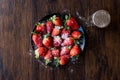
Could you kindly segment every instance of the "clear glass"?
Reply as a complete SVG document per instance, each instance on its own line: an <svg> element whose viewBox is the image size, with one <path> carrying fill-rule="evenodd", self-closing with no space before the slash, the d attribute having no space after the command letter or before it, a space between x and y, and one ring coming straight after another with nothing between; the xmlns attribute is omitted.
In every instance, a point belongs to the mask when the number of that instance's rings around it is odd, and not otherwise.
<svg viewBox="0 0 120 80"><path fill-rule="evenodd" d="M77 15L79 19L83 21L87 27L91 26L95 26L99 28L103 28L107 27L110 23L111 19L109 12L105 10L99 10L95 12L90 16L89 15L89 20L88 20L84 17L80 16L79 12L76 12Z"/></svg>

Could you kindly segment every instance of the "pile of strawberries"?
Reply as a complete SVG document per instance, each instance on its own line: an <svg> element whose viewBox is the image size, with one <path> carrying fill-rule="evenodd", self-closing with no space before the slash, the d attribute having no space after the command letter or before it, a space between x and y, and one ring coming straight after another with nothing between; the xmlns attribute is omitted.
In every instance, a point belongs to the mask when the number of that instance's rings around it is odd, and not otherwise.
<svg viewBox="0 0 120 80"><path fill-rule="evenodd" d="M68 64L66 63L70 62L73 58L76 59L77 59L81 51L80 46L80 42L82 34L81 33L79 30L79 26L77 22L74 17L68 16L70 15L65 15L63 20L62 18L61 20L61 17L56 15L54 15L52 16L44 22L38 22L36 25L35 29L32 33L32 40L36 48L35 51L35 58L39 59L43 59L43 60L46 65L51 64L56 66Z"/></svg>

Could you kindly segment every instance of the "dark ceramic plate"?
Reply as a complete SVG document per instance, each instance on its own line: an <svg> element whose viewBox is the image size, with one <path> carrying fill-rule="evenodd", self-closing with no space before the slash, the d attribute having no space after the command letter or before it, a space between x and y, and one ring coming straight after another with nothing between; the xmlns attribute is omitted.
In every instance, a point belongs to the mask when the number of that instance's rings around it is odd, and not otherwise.
<svg viewBox="0 0 120 80"><path fill-rule="evenodd" d="M81 40L80 41L80 45L79 45L82 51L84 50L85 44L85 34L84 30L82 26L80 26L79 30L82 34ZM57 15L58 16L63 20L66 14L53 13L53 14L48 15L42 18L39 22L45 23L43 22L45 22L51 17L54 15ZM31 36L31 43L33 51L37 48L36 47L32 40L32 33ZM42 58L41 58L38 60L44 64L44 62ZM36 25L33 29L33 33L35 31L36 27ZM54 66L56 65L50 64L48 65L50 66Z"/></svg>

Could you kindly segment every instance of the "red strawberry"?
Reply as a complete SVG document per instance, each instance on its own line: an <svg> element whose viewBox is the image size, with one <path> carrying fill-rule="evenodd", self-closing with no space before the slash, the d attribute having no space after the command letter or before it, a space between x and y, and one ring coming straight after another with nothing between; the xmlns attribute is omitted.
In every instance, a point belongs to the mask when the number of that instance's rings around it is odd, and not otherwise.
<svg viewBox="0 0 120 80"><path fill-rule="evenodd" d="M81 37L81 33L78 31L73 31L72 33L72 37L75 39L79 39Z"/></svg>
<svg viewBox="0 0 120 80"><path fill-rule="evenodd" d="M52 33L52 37L56 36L56 35L60 34L61 30L60 31L61 28L57 26L53 29Z"/></svg>
<svg viewBox="0 0 120 80"><path fill-rule="evenodd" d="M64 29L62 29L61 36L62 39L66 39L70 34L70 30Z"/></svg>
<svg viewBox="0 0 120 80"><path fill-rule="evenodd" d="M32 37L32 39L35 45L38 47L42 46L42 38L40 34L33 34Z"/></svg>
<svg viewBox="0 0 120 80"><path fill-rule="evenodd" d="M80 49L78 45L77 45L73 46L73 47L70 52L71 57L72 56L75 56L79 54L80 54Z"/></svg>
<svg viewBox="0 0 120 80"><path fill-rule="evenodd" d="M62 21L61 20L59 16L58 18L55 14L52 18L53 24L55 24L55 26L61 26L62 25Z"/></svg>
<svg viewBox="0 0 120 80"><path fill-rule="evenodd" d="M47 54L44 56L45 64L47 64L51 62L52 58L52 51L50 50L48 50Z"/></svg>
<svg viewBox="0 0 120 80"><path fill-rule="evenodd" d="M46 36L45 34L42 42L45 47L50 48L52 45L52 38L47 35Z"/></svg>
<svg viewBox="0 0 120 80"><path fill-rule="evenodd" d="M36 27L36 32L46 33L45 24L43 23L38 23Z"/></svg>
<svg viewBox="0 0 120 80"><path fill-rule="evenodd" d="M72 46L64 46L66 47L62 47L60 54L61 56L64 55L68 55L70 51L71 47Z"/></svg>
<svg viewBox="0 0 120 80"><path fill-rule="evenodd" d="M79 26L76 20L72 17L66 21L66 24L69 28L70 26L72 30L78 30L79 28Z"/></svg>
<svg viewBox="0 0 120 80"><path fill-rule="evenodd" d="M64 55L60 57L60 65L66 65L64 64L68 63L69 59L70 61L70 56L68 55Z"/></svg>
<svg viewBox="0 0 120 80"><path fill-rule="evenodd" d="M48 50L44 47L40 47L36 49L35 52L36 58L39 58L39 56L44 57L47 51Z"/></svg>
<svg viewBox="0 0 120 80"><path fill-rule="evenodd" d="M59 36L55 36L53 42L54 47L59 47L61 45L62 41L61 37Z"/></svg>
<svg viewBox="0 0 120 80"><path fill-rule="evenodd" d="M53 49L52 51L52 55L55 57L59 57L60 53L59 49Z"/></svg>
<svg viewBox="0 0 120 80"><path fill-rule="evenodd" d="M74 45L74 41L72 37L69 37L65 39L61 45L62 46L70 46Z"/></svg>
<svg viewBox="0 0 120 80"><path fill-rule="evenodd" d="M52 22L51 21L47 21L46 24L46 29L48 34L52 32L54 26Z"/></svg>

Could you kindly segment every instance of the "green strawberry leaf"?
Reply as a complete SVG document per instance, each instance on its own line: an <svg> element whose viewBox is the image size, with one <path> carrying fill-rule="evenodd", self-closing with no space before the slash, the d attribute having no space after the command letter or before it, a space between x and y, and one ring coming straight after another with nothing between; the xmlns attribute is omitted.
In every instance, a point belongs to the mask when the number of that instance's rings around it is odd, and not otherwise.
<svg viewBox="0 0 120 80"><path fill-rule="evenodd" d="M71 57L71 62L73 62L77 60L78 60L79 56L80 55L76 55Z"/></svg>
<svg viewBox="0 0 120 80"><path fill-rule="evenodd" d="M37 26L41 24L42 23L38 22L34 25Z"/></svg>
<svg viewBox="0 0 120 80"><path fill-rule="evenodd" d="M45 59L45 65L49 64L51 61L50 59Z"/></svg>
<svg viewBox="0 0 120 80"><path fill-rule="evenodd" d="M35 58L38 59L39 58L39 54L36 50L35 52Z"/></svg>
<svg viewBox="0 0 120 80"><path fill-rule="evenodd" d="M57 67L60 65L59 60L59 58L55 57L54 56L53 64Z"/></svg>
<svg viewBox="0 0 120 80"><path fill-rule="evenodd" d="M75 44L78 45L80 44L80 41L79 40L75 40Z"/></svg>

